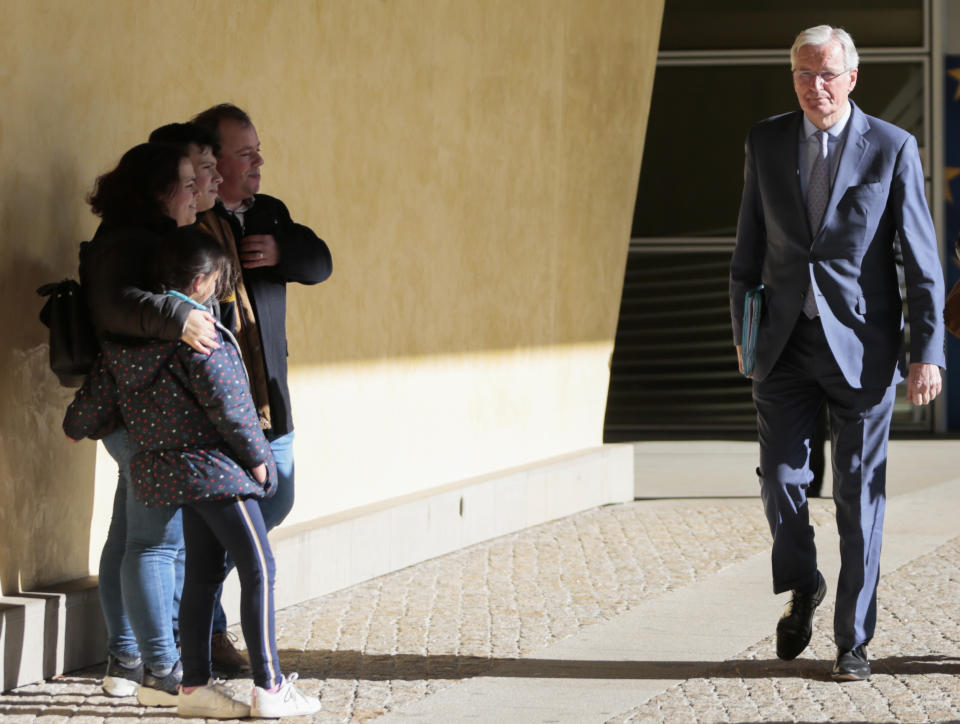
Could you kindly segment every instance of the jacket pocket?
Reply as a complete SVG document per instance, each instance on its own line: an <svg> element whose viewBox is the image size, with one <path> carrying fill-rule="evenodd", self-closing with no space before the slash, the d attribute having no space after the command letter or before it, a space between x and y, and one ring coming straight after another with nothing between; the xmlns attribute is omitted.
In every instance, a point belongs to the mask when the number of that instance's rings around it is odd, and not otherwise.
<svg viewBox="0 0 960 724"><path fill-rule="evenodd" d="M879 181L869 182L849 187L845 193L845 195L852 196L875 194L883 192L883 183Z"/></svg>

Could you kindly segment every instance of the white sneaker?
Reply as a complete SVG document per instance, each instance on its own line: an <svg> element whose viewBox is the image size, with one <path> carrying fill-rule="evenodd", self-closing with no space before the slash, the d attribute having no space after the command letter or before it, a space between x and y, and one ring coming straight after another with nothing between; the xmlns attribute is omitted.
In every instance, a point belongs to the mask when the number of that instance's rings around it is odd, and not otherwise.
<svg viewBox="0 0 960 724"><path fill-rule="evenodd" d="M298 677L298 673L293 673L288 677L283 677L280 687L276 693L272 693L258 686L254 686L250 711L251 717L270 718L278 718L289 716L309 715L321 711L321 704L318 698L304 695L295 687L294 683Z"/></svg>
<svg viewBox="0 0 960 724"><path fill-rule="evenodd" d="M195 689L189 694L185 693L181 687L177 699L177 712L180 717L200 717L218 719L235 719L250 716L250 707L245 703L234 698L232 692L218 680L211 679L207 685Z"/></svg>

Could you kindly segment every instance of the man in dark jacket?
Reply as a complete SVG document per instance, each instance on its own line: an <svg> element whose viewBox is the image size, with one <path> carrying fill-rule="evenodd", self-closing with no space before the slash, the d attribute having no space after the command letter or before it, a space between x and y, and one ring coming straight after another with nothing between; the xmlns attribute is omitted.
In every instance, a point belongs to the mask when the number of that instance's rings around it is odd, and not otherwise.
<svg viewBox="0 0 960 724"><path fill-rule="evenodd" d="M315 284L326 280L332 272L331 254L326 244L309 227L293 222L285 205L279 199L259 193L262 158L256 129L245 111L230 104L221 104L208 109L195 117L193 122L212 131L220 145L217 168L223 178L216 207L198 216L199 223L209 231L229 250L242 274L234 295L232 309L223 310L224 323L235 331L249 375L252 395L266 436L271 445L278 471L277 493L261 505L268 530L280 524L291 510L294 499L293 424L287 377L286 302L286 283ZM219 608L213 630L224 631L225 621ZM227 642L214 640L215 658L219 645Z"/></svg>

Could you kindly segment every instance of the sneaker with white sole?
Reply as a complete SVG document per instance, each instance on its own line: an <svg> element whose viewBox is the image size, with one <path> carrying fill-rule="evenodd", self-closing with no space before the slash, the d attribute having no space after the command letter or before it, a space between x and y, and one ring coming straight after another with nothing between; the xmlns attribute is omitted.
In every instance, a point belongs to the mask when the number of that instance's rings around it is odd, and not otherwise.
<svg viewBox="0 0 960 724"><path fill-rule="evenodd" d="M305 695L298 690L294 684L298 677L297 673L293 673L288 676L283 677L279 688L274 694L258 686L254 686L249 716L263 718L279 718L289 716L296 716L313 714L321 710L321 703L318 698Z"/></svg>
<svg viewBox="0 0 960 724"><path fill-rule="evenodd" d="M181 686L177 700L177 712L180 717L199 717L217 719L236 719L250 716L251 710L250 706L234 697L232 692L218 680L210 679L207 685L196 688L191 693L186 693Z"/></svg>
<svg viewBox="0 0 960 724"><path fill-rule="evenodd" d="M182 663L178 660L169 674L162 677L156 675L146 668L138 693L138 700L141 705L148 706L172 707L178 705L178 691L183 675Z"/></svg>
<svg viewBox="0 0 960 724"><path fill-rule="evenodd" d="M126 697L136 695L140 686L144 671L142 660L137 660L136 666L130 667L124 666L114 655L108 654L107 668L102 681L102 690L108 695L114 697Z"/></svg>

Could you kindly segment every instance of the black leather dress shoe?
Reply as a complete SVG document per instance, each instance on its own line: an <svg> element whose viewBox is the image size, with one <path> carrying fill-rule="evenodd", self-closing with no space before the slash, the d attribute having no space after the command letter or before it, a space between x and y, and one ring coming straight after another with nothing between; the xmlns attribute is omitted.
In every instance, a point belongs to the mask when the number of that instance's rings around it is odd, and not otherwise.
<svg viewBox="0 0 960 724"><path fill-rule="evenodd" d="M836 681L863 681L869 679L871 672L865 645L861 645L851 650L839 649L836 661L831 674L832 679Z"/></svg>
<svg viewBox="0 0 960 724"><path fill-rule="evenodd" d="M818 583L816 592L812 594L803 594L795 590L791 601L787 606L777 625L777 637L776 652L779 659L788 660L796 658L807 646L812 636L812 625L814 611L824 599L827 589L824 577L817 571Z"/></svg>

